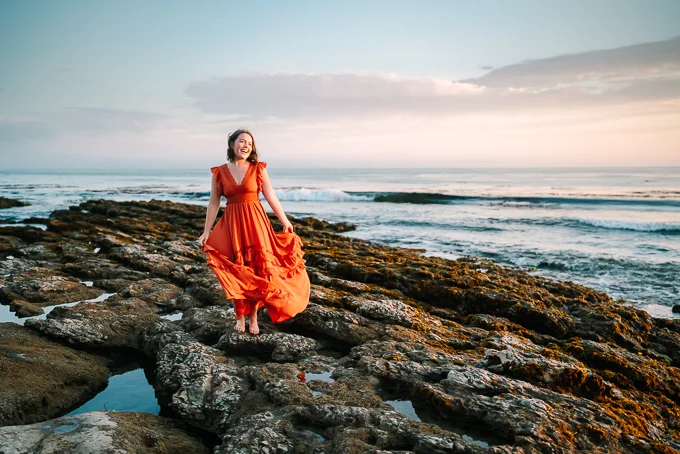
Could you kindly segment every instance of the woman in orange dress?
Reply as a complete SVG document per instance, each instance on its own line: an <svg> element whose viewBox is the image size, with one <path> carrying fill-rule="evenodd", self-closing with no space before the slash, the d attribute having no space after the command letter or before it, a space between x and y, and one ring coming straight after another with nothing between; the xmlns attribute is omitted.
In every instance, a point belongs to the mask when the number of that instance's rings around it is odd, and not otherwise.
<svg viewBox="0 0 680 454"><path fill-rule="evenodd" d="M254 138L249 131L240 129L230 135L228 141L227 163L212 168L211 193L207 211L204 233L199 237L199 242L207 256L207 265L213 270L224 290L227 298L233 301L237 323L235 329L245 333L245 317L249 316L249 332L258 335L257 310L264 306L275 324L291 318L305 309L309 302L310 282L306 272L301 240L293 231L293 226L287 218L269 180L265 162L259 162ZM262 193L283 226L283 232L275 232L258 197L258 192ZM223 215L211 232L211 228L219 210L222 196L226 196L227 201Z"/></svg>

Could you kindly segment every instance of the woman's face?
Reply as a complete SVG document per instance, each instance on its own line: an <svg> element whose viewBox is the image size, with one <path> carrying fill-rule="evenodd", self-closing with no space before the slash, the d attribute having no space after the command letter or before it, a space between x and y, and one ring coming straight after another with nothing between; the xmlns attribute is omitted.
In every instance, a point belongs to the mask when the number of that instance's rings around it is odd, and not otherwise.
<svg viewBox="0 0 680 454"><path fill-rule="evenodd" d="M236 160L247 159L252 151L252 137L247 133L241 133L236 139L232 147L234 151Z"/></svg>

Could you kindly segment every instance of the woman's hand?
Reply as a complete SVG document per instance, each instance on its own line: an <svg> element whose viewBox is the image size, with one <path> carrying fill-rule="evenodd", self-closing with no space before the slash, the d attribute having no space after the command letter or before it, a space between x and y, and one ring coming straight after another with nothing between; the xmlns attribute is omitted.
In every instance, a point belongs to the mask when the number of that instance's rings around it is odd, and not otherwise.
<svg viewBox="0 0 680 454"><path fill-rule="evenodd" d="M291 221L285 220L287 221L282 222L283 226L283 231L289 233L293 233L293 225L289 222Z"/></svg>
<svg viewBox="0 0 680 454"><path fill-rule="evenodd" d="M198 241L200 246L203 247L207 241L208 238L210 234L210 232L204 231L204 233L199 237Z"/></svg>

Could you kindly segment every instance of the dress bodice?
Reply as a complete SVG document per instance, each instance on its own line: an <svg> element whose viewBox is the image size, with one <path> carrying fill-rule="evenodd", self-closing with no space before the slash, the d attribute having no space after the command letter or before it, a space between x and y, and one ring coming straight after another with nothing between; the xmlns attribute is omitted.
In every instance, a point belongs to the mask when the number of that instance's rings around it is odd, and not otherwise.
<svg viewBox="0 0 680 454"><path fill-rule="evenodd" d="M237 183L226 164L220 166L212 167L211 170L216 178L220 195L227 197L247 193L257 194L262 191L262 170L267 167L265 162L260 162L256 163L251 163L244 176L241 182Z"/></svg>

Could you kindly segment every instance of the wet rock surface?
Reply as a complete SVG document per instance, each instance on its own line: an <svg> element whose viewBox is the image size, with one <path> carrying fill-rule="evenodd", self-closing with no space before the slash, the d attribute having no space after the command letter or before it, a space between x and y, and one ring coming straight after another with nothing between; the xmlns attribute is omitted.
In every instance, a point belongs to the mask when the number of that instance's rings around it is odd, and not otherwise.
<svg viewBox="0 0 680 454"><path fill-rule="evenodd" d="M10 208L15 207L29 206L30 204L17 199L8 198L3 196L0 196L0 209Z"/></svg>
<svg viewBox="0 0 680 454"><path fill-rule="evenodd" d="M217 453L279 452L326 453L396 452L433 453L680 452L680 320L655 319L643 311L582 286L540 278L473 257L455 261L423 256L421 251L391 248L336 234L353 227L332 225L309 218L293 222L303 242L312 288L311 303L305 312L282 324L272 324L264 311L260 312L260 336L236 332L233 312L197 245L206 210L202 207L154 201L144 203L93 201L52 213L45 231L23 227L0 228L0 256L14 259L0 261L3 283L2 303L70 300L82 286L97 294L116 293L104 300L55 309L43 320L26 321L26 327L79 349L134 349L155 362L154 386L162 406L177 419L218 437ZM181 321L167 321L159 316L183 310Z"/></svg>
<svg viewBox="0 0 680 454"><path fill-rule="evenodd" d="M2 278L0 294L0 302L4 304L17 305L16 301L26 301L36 306L49 306L91 299L101 295L103 291L86 285L74 278L50 268L35 266L9 276Z"/></svg>
<svg viewBox="0 0 680 454"><path fill-rule="evenodd" d="M0 425L14 425L31 423L48 419L71 410L84 402L106 386L109 374L104 360L99 356L75 350L43 337L31 330L12 323L0 323Z"/></svg>
<svg viewBox="0 0 680 454"><path fill-rule="evenodd" d="M31 425L0 427L0 452L10 454L85 453L110 454L142 453L159 454L184 454L188 453L207 454L211 451L200 442L178 427L176 422L149 414L141 413L94 412L59 418Z"/></svg>
<svg viewBox="0 0 680 454"><path fill-rule="evenodd" d="M130 298L118 301L107 301L100 303L82 303L72 307L56 308L51 312L46 320L36 319L30 319L25 322L25 326L37 330L50 337L62 340L68 343L90 348L110 347L139 349L139 334L147 326L160 320L154 309L146 301L135 298Z"/></svg>

